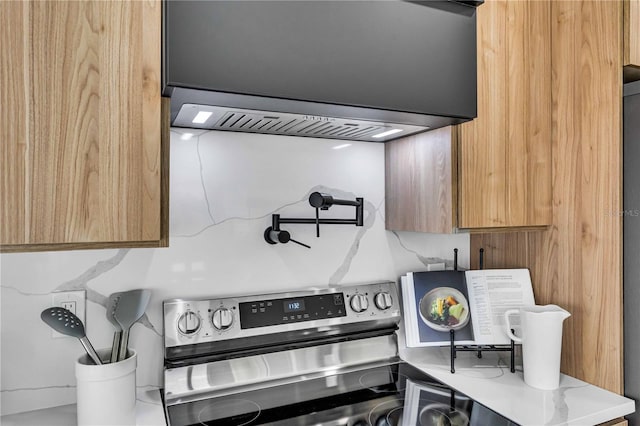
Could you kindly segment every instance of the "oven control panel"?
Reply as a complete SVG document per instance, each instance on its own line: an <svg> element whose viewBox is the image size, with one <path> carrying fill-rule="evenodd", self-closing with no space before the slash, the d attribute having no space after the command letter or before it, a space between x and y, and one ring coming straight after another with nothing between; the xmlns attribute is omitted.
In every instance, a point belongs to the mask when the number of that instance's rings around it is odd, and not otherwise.
<svg viewBox="0 0 640 426"><path fill-rule="evenodd" d="M346 316L346 309L343 292L338 293L322 294L294 297L272 299L239 303L240 328L244 329L314 320L342 317Z"/></svg>
<svg viewBox="0 0 640 426"><path fill-rule="evenodd" d="M395 283L389 282L377 283L263 295L189 300L183 299L168 300L163 303L165 347L169 347L219 341L275 333L308 329L368 321L383 321L388 320L399 321L400 311Z"/></svg>

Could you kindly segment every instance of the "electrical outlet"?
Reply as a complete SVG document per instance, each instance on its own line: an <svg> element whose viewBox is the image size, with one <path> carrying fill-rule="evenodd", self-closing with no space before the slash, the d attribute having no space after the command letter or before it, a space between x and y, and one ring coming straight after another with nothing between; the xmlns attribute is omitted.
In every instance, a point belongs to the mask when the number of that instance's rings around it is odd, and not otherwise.
<svg viewBox="0 0 640 426"><path fill-rule="evenodd" d="M85 309L86 292L83 289L78 291L70 291L54 292L52 295L52 305L56 307L62 307L74 313L86 326ZM52 330L52 337L54 338L69 337Z"/></svg>
<svg viewBox="0 0 640 426"><path fill-rule="evenodd" d="M61 303L61 307L62 307L68 310L77 316L76 305L76 301L65 301Z"/></svg>

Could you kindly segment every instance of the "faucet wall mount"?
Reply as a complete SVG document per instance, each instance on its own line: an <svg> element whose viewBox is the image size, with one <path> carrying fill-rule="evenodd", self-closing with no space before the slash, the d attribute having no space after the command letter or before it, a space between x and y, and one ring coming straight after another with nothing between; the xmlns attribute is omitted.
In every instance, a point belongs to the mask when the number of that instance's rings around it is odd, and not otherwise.
<svg viewBox="0 0 640 426"><path fill-rule="evenodd" d="M281 224L315 224L316 228L316 237L320 237L320 224L363 226L363 214L364 198L357 197L354 201L350 200L336 199L330 195L318 192L313 192L309 197L309 204L315 208L315 218L284 218L277 214L272 215L272 225L264 230L264 240L269 244L286 243L290 241L305 247L310 248L307 244L302 243L293 239L288 231L281 229ZM351 206L355 207L355 217L352 219L321 219L319 216L319 210L327 210L334 205L338 205Z"/></svg>

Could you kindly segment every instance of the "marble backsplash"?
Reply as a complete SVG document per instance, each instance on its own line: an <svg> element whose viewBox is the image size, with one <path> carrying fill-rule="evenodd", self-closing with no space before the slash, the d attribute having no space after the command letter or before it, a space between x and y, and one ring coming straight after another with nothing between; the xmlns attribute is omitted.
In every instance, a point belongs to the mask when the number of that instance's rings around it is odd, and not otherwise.
<svg viewBox="0 0 640 426"><path fill-rule="evenodd" d="M162 300L176 297L221 296L383 280L395 280L407 271L426 270L426 264L445 258L451 264L454 248L459 248L459 264L465 268L469 263L469 238L467 234L441 235L386 231L384 225L384 144L354 142L344 149L333 149L344 141L209 131L184 139L185 129L171 129L170 247L163 249L130 249L4 254L0 256L1 312L0 367L1 415L75 402L74 361L84 352L79 342L72 338L52 338L51 331L40 319L40 312L50 306L53 292L76 289L87 290L86 332L96 349L111 346L113 329L105 317L106 298L113 292L139 288L151 289L153 295L146 316L131 329L130 344L138 353L137 387L158 388L162 386ZM337 198L363 197L365 201L364 226L322 225L320 238L316 238L314 225L282 225L294 238L312 246L309 250L294 243L270 245L263 240L263 231L270 225L273 212L286 217L313 217L314 211L308 204L308 195L315 191L326 192ZM320 217L353 218L353 207L334 206Z"/></svg>

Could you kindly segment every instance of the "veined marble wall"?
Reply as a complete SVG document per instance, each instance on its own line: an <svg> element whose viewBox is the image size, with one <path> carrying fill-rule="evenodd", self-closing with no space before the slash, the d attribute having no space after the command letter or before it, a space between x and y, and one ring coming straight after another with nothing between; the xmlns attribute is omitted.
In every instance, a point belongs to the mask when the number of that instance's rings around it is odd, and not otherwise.
<svg viewBox="0 0 640 426"><path fill-rule="evenodd" d="M8 414L75 402L74 362L83 352L82 345L74 338L52 338L51 331L40 319L40 312L51 305L53 291L83 289L87 291L86 328L88 337L97 349L111 346L113 329L105 316L106 298L113 292L139 288L151 288L153 295L145 317L131 329L130 346L138 351L137 386L144 388L162 387L162 300L175 297L222 296L384 280L395 280L408 271L426 270L426 264L445 258L451 264L454 248L459 248L459 263L466 268L469 263L469 239L467 234L447 235L389 232L384 229L384 148L383 144L354 142L344 149L333 149L346 142L327 140L211 131L197 134L188 140L183 140L184 129L171 129L170 247L165 249L132 249L6 254L0 255L1 283L1 414ZM321 225L321 238L316 238L314 225L282 225L296 239L312 246L310 250L292 243L269 245L263 240L263 232L270 225L273 212L288 217L314 217L314 211L308 203L308 195L315 191L327 192L337 198L363 197L365 201L364 227ZM354 207L334 206L320 217L352 218Z"/></svg>

